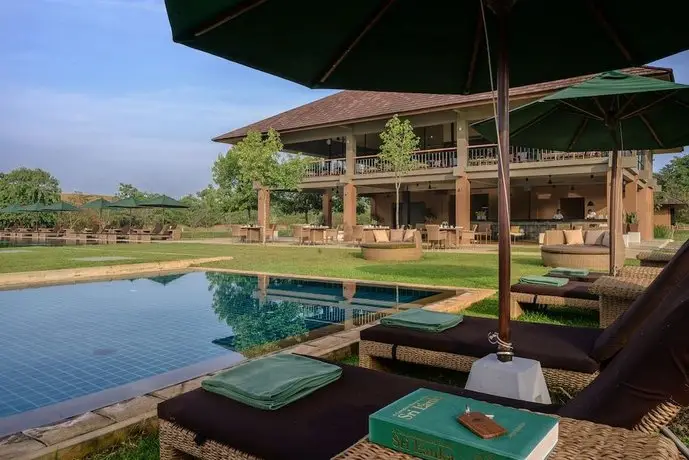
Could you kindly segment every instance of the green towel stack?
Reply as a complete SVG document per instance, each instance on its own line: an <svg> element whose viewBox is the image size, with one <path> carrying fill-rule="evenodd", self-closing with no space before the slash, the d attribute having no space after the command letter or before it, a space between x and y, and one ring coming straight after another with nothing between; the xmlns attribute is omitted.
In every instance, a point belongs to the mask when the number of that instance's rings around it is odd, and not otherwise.
<svg viewBox="0 0 689 460"><path fill-rule="evenodd" d="M393 315L387 316L381 319L381 324L386 326L401 327L422 331L433 332L441 332L457 325L462 322L463 316L459 315L436 312L429 311L418 308L414 308Z"/></svg>
<svg viewBox="0 0 689 460"><path fill-rule="evenodd" d="M565 285L570 281L566 278L562 278L543 276L524 276L519 279L519 282L523 284L537 285L557 287L561 287Z"/></svg>
<svg viewBox="0 0 689 460"><path fill-rule="evenodd" d="M251 361L216 375L202 382L202 387L206 390L263 410L275 410L304 397L340 378L342 371L340 367L312 359L292 354L280 354Z"/></svg>
<svg viewBox="0 0 689 460"><path fill-rule="evenodd" d="M589 275L590 271L588 269L580 268L576 268L558 267L551 270L550 273L559 275L577 277L585 277Z"/></svg>

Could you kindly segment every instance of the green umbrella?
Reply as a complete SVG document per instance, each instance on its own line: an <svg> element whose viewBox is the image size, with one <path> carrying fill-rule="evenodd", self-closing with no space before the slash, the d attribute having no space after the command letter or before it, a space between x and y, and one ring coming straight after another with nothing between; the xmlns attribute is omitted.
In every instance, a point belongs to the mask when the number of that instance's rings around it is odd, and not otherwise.
<svg viewBox="0 0 689 460"><path fill-rule="evenodd" d="M510 83L518 86L647 63L689 48L689 31L684 20L689 4L683 0L658 0L652 3L619 0L567 2L566 6L551 0L476 0L471 2L448 0L426 3L389 0L355 0L325 3L319 0L212 0L192 2L185 0L165 0L174 41L310 87L433 93L473 93L491 90L497 81L497 110L500 135L498 162L499 272L499 326L498 357L505 362L512 358L509 325L511 276L510 271L509 151L508 94ZM287 20L291 33L281 34ZM649 33L649 24L663 24ZM515 64L510 68L508 55Z"/></svg>
<svg viewBox="0 0 689 460"><path fill-rule="evenodd" d="M0 209L0 213L16 213L21 211L21 206L16 204L11 204L13 205L9 205L4 208Z"/></svg>
<svg viewBox="0 0 689 460"><path fill-rule="evenodd" d="M33 204L20 206L18 209L18 212L43 212L47 211L47 205L43 203L35 203Z"/></svg>
<svg viewBox="0 0 689 460"><path fill-rule="evenodd" d="M141 207L138 199L132 198L127 198L112 202L106 207L113 208L125 208L130 209L137 208Z"/></svg>
<svg viewBox="0 0 689 460"><path fill-rule="evenodd" d="M143 207L158 208L187 208L190 207L168 196L164 195L159 195L152 198L139 202L139 205Z"/></svg>
<svg viewBox="0 0 689 460"><path fill-rule="evenodd" d="M613 174L611 183L610 228L613 235L621 234L622 215L622 172L618 160L620 149L655 150L682 147L689 143L689 86L652 78L631 75L616 71L602 74L511 111L509 119L511 142L517 145L563 151L588 151L593 150L612 151ZM493 118L471 126L486 138L494 141L496 137L496 125ZM613 275L620 267L615 267L616 239L611 237L610 268Z"/></svg>
<svg viewBox="0 0 689 460"><path fill-rule="evenodd" d="M164 286L184 276L186 274L167 274L169 275L164 275L148 278L149 280L163 285Z"/></svg>
<svg viewBox="0 0 689 460"><path fill-rule="evenodd" d="M44 207L44 211L57 212L70 212L79 211L81 209L69 203L62 201L55 203L51 204Z"/></svg>
<svg viewBox="0 0 689 460"><path fill-rule="evenodd" d="M106 208L110 207L111 203L107 200L100 198L97 199L89 202L83 205L82 206L83 209L92 209L101 211Z"/></svg>

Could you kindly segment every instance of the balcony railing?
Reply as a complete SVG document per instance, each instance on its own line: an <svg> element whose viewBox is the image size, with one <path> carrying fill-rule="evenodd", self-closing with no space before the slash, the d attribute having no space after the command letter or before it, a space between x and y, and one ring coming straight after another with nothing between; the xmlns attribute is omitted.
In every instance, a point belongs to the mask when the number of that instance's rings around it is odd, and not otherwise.
<svg viewBox="0 0 689 460"><path fill-rule="evenodd" d="M421 170L451 168L457 166L457 148L441 148L443 149L421 150L414 153L414 158L416 162L415 170ZM378 155L371 156L357 157L355 164L355 175L366 175L390 172L392 171L390 164L382 160Z"/></svg>
<svg viewBox="0 0 689 460"><path fill-rule="evenodd" d="M346 162L344 158L340 159L322 160L316 161L307 165L306 172L306 177L320 177L337 176L345 174L346 170Z"/></svg>
<svg viewBox="0 0 689 460"><path fill-rule="evenodd" d="M542 162L597 158L604 159L608 158L610 152L604 151L566 152L544 149L527 148L515 146L510 146L510 163L517 163ZM493 165L497 164L497 146L493 144L469 146L468 162L468 166L476 166ZM621 156L633 156L637 153L630 151L623 151Z"/></svg>

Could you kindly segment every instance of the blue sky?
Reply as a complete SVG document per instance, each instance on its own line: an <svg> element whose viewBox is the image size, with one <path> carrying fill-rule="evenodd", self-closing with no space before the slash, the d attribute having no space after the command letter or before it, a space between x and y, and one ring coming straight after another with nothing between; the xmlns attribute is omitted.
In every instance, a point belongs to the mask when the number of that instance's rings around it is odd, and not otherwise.
<svg viewBox="0 0 689 460"><path fill-rule="evenodd" d="M59 179L64 191L77 190L94 193L114 193L119 182L131 183L143 189L179 196L202 189L211 181L210 168L217 155L226 151L225 146L209 142L213 136L329 94L325 91L315 91L172 43L162 0L23 0L4 2L0 14L0 172L20 166L40 167L50 171ZM655 64L674 67L677 82L689 83L689 53L683 53ZM656 169L672 157L664 154L656 159Z"/></svg>

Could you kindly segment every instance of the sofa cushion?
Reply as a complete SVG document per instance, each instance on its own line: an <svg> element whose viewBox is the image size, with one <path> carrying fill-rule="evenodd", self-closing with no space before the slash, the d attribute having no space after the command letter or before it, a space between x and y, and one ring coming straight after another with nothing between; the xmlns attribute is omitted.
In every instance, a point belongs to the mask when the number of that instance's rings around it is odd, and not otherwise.
<svg viewBox="0 0 689 460"><path fill-rule="evenodd" d="M576 230L564 230L565 240L566 245L583 245L584 243L583 232L580 228Z"/></svg>
<svg viewBox="0 0 689 460"><path fill-rule="evenodd" d="M535 299L533 303L538 303L538 296L550 296L591 300L599 300L598 295L589 293L590 283L578 281L570 281L565 285L560 287L554 286L535 285L531 284L519 283L512 285L511 292L535 295Z"/></svg>
<svg viewBox="0 0 689 460"><path fill-rule="evenodd" d="M547 252L561 254L579 254L600 255L609 254L609 248L602 246L576 245L548 245L540 247L543 252Z"/></svg>
<svg viewBox="0 0 689 460"><path fill-rule="evenodd" d="M389 242L388 234L386 230L373 230L373 234L375 242Z"/></svg>
<svg viewBox="0 0 689 460"><path fill-rule="evenodd" d="M589 230L585 232L584 244L589 245L602 245L603 241L604 235L607 232L603 230Z"/></svg>
<svg viewBox="0 0 689 460"><path fill-rule="evenodd" d="M610 233L609 231L605 231L602 238L601 243L602 246L610 248Z"/></svg>
<svg viewBox="0 0 689 460"><path fill-rule="evenodd" d="M606 328L596 342L591 355L600 362L604 362L610 359L623 348L637 330L647 319L652 313L667 301L689 289L689 240L682 246L659 274L640 296L635 299L624 313L619 316L611 325Z"/></svg>
<svg viewBox="0 0 689 460"><path fill-rule="evenodd" d="M456 386L444 385L423 380L346 365L341 365L343 372L340 379L306 397L276 411L265 411L248 406L202 389L198 389L160 403L157 408L159 418L173 423L195 433L198 442L212 440L231 447L255 457L266 459L331 459L357 442L368 434L368 421L369 415L420 388L425 388L507 406L545 413L555 413L560 407L514 400L465 390Z"/></svg>
<svg viewBox="0 0 689 460"><path fill-rule="evenodd" d="M670 402L676 405L685 406L689 405L689 386L686 379L689 374L689 335L686 331L686 326L689 322L689 295L686 291L672 301L666 301L646 319L627 344L593 382L559 412L561 416L587 420L606 425L631 429L637 425L648 413L664 403Z"/></svg>
<svg viewBox="0 0 689 460"><path fill-rule="evenodd" d="M599 367L598 363L588 355L596 339L601 333L601 329L567 327L563 326L515 321L511 323L513 342L516 356L538 360L543 367L569 370L587 373L595 373ZM360 331L360 339L402 346L406 346L479 358L491 353L495 353L495 345L490 344L487 339L488 334L497 330L498 324L496 319L465 316L463 322L455 327L439 333L429 333L379 325Z"/></svg>
<svg viewBox="0 0 689 460"><path fill-rule="evenodd" d="M404 231L403 237L403 241L406 242L414 242L415 240L415 236L416 230L410 229L408 229Z"/></svg>
<svg viewBox="0 0 689 460"><path fill-rule="evenodd" d="M402 242L405 230L401 229L394 229L390 230L390 242Z"/></svg>

